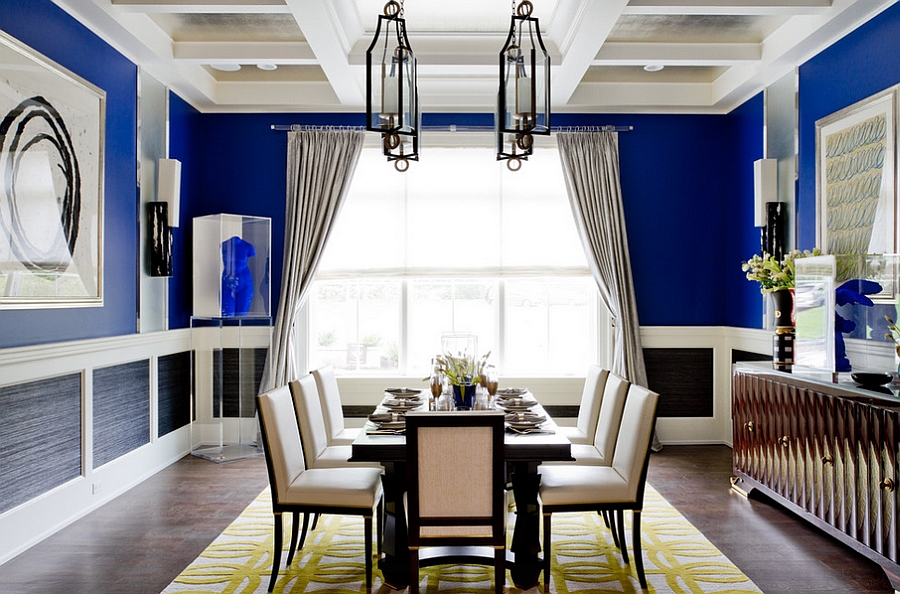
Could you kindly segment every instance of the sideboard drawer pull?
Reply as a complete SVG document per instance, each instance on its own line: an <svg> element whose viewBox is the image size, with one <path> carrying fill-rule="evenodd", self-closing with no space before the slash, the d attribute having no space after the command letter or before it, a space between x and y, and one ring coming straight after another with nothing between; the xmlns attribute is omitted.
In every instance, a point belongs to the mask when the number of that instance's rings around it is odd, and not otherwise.
<svg viewBox="0 0 900 594"><path fill-rule="evenodd" d="M894 490L894 481L889 477L882 480L878 485L883 489L890 492Z"/></svg>
<svg viewBox="0 0 900 594"><path fill-rule="evenodd" d="M833 457L830 455L826 455L822 457L822 461L824 465L833 464L834 462Z"/></svg>
<svg viewBox="0 0 900 594"><path fill-rule="evenodd" d="M788 447L790 440L788 436L782 436L778 441L784 448Z"/></svg>

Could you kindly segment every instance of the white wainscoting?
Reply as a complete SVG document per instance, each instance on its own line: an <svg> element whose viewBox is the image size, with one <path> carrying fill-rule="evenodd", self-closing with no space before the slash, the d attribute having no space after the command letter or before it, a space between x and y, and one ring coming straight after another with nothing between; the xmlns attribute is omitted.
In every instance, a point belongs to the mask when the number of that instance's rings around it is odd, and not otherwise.
<svg viewBox="0 0 900 594"><path fill-rule="evenodd" d="M0 350L0 387L72 373L80 373L83 381L83 469L82 476L0 515L0 564L126 491L188 453L190 449L190 428L184 427L157 439L156 378L158 357L190 350L191 338L189 329ZM714 355L714 416L710 418L660 418L658 433L663 444L731 444L731 349L762 353L771 352L771 331L720 327L647 327L642 329L643 345L648 348L710 348ZM92 468L91 379L93 369L144 359L150 359L151 387L151 433L149 443L96 470ZM545 403L551 405L578 405L584 378L501 377L502 386L527 386ZM427 387L421 378L381 377L373 379L340 379L344 405L373 405L381 400L385 386ZM359 426L363 419L348 419L346 424Z"/></svg>
<svg viewBox="0 0 900 594"><path fill-rule="evenodd" d="M7 386L76 373L82 376L82 471L81 476L7 511L0 516L0 565L8 560L141 482L185 455L190 451L190 426L185 426L161 438L157 438L157 361L159 357L190 350L190 334L188 330L173 331L0 350L0 386ZM97 469L93 469L92 376L93 369L150 359L150 430L149 443Z"/></svg>

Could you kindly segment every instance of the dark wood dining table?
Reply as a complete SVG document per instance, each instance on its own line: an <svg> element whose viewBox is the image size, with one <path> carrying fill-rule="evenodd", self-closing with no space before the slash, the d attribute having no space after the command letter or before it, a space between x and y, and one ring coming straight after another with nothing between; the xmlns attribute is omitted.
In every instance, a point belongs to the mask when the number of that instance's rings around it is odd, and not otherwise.
<svg viewBox="0 0 900 594"><path fill-rule="evenodd" d="M549 431L545 433L518 434L507 430L505 438L505 455L515 500L515 523L508 564L513 583L522 590L536 586L542 569L540 535L540 518L538 506L539 466L543 461L572 461L570 441L557 431L555 422L539 406L533 410L547 416L548 420L541 426ZM406 444L404 435L368 434L362 430L353 443L351 461L380 462L384 469L383 480L385 504L385 523L383 531L383 555L379 563L385 583L396 590L408 586L409 574L409 554L403 496L406 490ZM423 566L454 562L477 561L478 558L447 550L419 562Z"/></svg>

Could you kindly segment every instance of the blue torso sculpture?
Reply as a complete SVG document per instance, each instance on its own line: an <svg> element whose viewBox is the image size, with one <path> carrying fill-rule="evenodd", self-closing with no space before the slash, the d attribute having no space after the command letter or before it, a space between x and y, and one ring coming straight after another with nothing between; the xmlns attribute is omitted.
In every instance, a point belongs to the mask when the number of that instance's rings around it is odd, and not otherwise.
<svg viewBox="0 0 900 594"><path fill-rule="evenodd" d="M224 267L222 277L222 317L246 316L249 311L253 298L253 280L251 271L248 266L248 260L255 255L255 250L252 244L234 235L222 243L222 254Z"/></svg>

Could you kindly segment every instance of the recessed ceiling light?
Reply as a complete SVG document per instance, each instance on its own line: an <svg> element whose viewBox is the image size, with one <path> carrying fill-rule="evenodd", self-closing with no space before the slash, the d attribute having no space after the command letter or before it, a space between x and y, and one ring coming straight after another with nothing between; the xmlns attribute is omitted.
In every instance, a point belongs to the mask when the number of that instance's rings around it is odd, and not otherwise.
<svg viewBox="0 0 900 594"><path fill-rule="evenodd" d="M229 72L234 72L240 70L241 67L240 64L222 63L217 64L211 64L212 68L220 71Z"/></svg>
<svg viewBox="0 0 900 594"><path fill-rule="evenodd" d="M659 64L647 64L649 65L645 65L643 69L648 72L656 72L661 71L664 67L663 65Z"/></svg>
<svg viewBox="0 0 900 594"><path fill-rule="evenodd" d="M269 71L277 69L277 65L272 63L261 63L257 64L258 69Z"/></svg>

